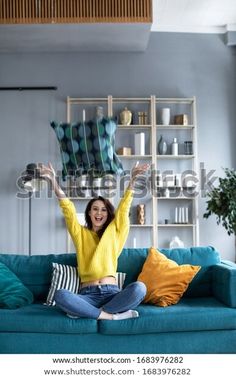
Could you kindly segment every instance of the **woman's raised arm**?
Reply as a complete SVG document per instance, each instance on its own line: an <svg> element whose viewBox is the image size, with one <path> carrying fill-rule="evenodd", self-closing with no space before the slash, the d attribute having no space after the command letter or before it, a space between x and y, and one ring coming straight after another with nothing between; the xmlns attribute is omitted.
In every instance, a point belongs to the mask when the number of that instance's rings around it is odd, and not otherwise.
<svg viewBox="0 0 236 378"><path fill-rule="evenodd" d="M59 185L56 179L56 174L52 164L49 163L48 165L43 165L40 169L40 176L46 180L50 183L51 187L59 201L60 206L64 215L67 228L71 236L76 247L77 247L79 239L80 232L81 230L81 226L78 220L75 207L73 203L69 200L64 192Z"/></svg>
<svg viewBox="0 0 236 378"><path fill-rule="evenodd" d="M56 174L54 169L51 163L47 164L49 165L42 165L40 168L40 176L49 182L51 186L51 188L54 192L56 196L59 200L62 199L66 198L66 195L59 185L56 178Z"/></svg>
<svg viewBox="0 0 236 378"><path fill-rule="evenodd" d="M134 167L133 167L131 171L131 175L129 183L124 195L124 196L120 201L116 211L116 216L117 224L124 222L124 216L128 219L131 204L133 199L134 183L138 176L145 173L149 168L151 166L148 164L139 164L138 161Z"/></svg>

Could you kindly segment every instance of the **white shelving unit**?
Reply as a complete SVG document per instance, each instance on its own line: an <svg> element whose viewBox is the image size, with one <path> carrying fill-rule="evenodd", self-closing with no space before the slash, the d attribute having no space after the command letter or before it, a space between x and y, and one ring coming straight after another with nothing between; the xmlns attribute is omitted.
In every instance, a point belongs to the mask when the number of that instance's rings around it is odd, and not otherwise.
<svg viewBox="0 0 236 378"><path fill-rule="evenodd" d="M157 114L158 120L154 119L155 128L155 132L157 136L157 143L160 136L161 135L168 139L168 135L171 134L172 138L175 137L180 140L187 136L188 140L192 141L193 145L193 154L189 155L183 153L183 148L177 157L170 154L156 156L156 161L157 165L162 165L161 168L165 170L165 164L172 165L172 170L179 169L177 165L181 164L181 173L186 170L190 170L198 176L198 165L197 158L198 154L197 145L197 131L196 108L196 101L195 96L191 98L155 98L155 117ZM179 237L180 233L186 236L186 233L191 234L190 243L187 244L195 245L199 245L199 226L198 203L198 196L194 195L190 195L186 196L182 194L181 196L167 198L163 197L157 198L157 216L158 222L157 226L158 244L162 244L161 239L162 232L166 230L166 234L173 230L171 234L173 237L175 232ZM173 115L188 113L189 125L177 125L173 123L168 125L164 125L159 122L161 111L163 107L169 107L172 115L171 121L173 121ZM173 208L176 202L177 206L182 207L183 202L188 209L191 215L188 223L174 223ZM172 219L166 224L160 223L161 215L163 211L163 206L167 206L172 212ZM199 189L197 183L195 191ZM170 191L174 189L169 186ZM180 200L181 205L178 204Z"/></svg>
<svg viewBox="0 0 236 378"><path fill-rule="evenodd" d="M159 98L153 95L145 98L116 98L109 96L102 98L75 98L67 97L67 122L76 121L82 121L83 108L86 112L86 120L94 118L96 106L104 106L104 116L118 116L118 122L116 137L116 149L123 147L130 147L133 155L119 155L125 170L130 170L137 160L150 163L153 172L162 172L171 168L179 174L186 170L192 170L198 178L196 101L195 97L187 98ZM167 247L172 236L178 235L184 241L186 246L199 245L198 195L183 194L176 196L164 197L162 193L163 187L159 188L155 182L155 191L149 187L145 198L134 199L134 209L138 203L146 203L146 221L144 225L137 224L134 214L131 214L131 226L130 235L125 246L130 247L134 246L134 238L136 247L146 247L150 245L157 247ZM169 154L161 155L157 153L157 146L160 135L164 136L170 145L170 139L177 136L182 146L185 138L193 142L193 154L189 155L183 153L183 148L177 156ZM173 121L174 115L188 113L189 125L177 125L173 122L169 125L164 125L159 122L162 107L170 107ZM144 132L146 141L145 146L145 155L134 155L134 136L135 132ZM187 206L190 214L188 223L174 223L173 210L178 207ZM132 124L127 126L119 124L119 114L126 107L131 110L133 117ZM146 110L147 114L147 124L138 124L137 112ZM112 201L116 207L122 193L117 189L117 195ZM73 200L88 201L92 197L72 197ZM170 192L177 189L177 186L169 186ZM71 248L70 237L67 247L69 252Z"/></svg>

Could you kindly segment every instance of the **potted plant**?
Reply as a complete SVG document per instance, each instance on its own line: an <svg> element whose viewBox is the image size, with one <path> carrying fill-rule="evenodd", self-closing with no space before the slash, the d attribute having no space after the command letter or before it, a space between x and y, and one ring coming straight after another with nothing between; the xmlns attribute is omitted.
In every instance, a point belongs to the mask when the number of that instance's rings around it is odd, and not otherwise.
<svg viewBox="0 0 236 378"><path fill-rule="evenodd" d="M207 210L203 217L207 218L213 214L216 214L217 224L222 223L223 227L227 230L228 235L232 234L236 235L236 171L232 169L225 168L224 170L226 177L224 178L219 178L219 183L218 187L214 188L208 195L209 199L207 201Z"/></svg>

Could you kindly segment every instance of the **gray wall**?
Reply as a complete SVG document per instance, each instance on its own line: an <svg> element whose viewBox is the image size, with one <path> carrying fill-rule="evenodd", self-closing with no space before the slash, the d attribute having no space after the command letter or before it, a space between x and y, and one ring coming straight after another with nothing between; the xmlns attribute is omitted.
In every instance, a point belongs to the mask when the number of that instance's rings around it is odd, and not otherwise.
<svg viewBox="0 0 236 378"><path fill-rule="evenodd" d="M0 190L0 227L1 231L0 244L0 252L27 253L28 227L28 201L23 201L16 198L16 180L28 162L41 161L46 162L50 161L60 169L60 157L54 134L49 125L50 119L66 120L65 100L67 95L76 97L85 96L91 97L112 95L125 97L134 96L147 96L154 94L163 97L196 96L197 100L199 161L204 163L207 170L216 170L216 175L222 175L222 167L236 167L235 138L236 109L235 105L236 93L236 59L235 48L225 46L222 35L159 33L152 33L148 48L145 53L104 53L4 54L0 55L0 86L33 86L54 85L59 87L57 92L0 92L1 135L0 142L1 159L0 164L1 175ZM32 200L32 243L33 253L65 252L65 231L63 221L55 199L48 200L44 197L39 200ZM228 237L224 229L216 225L215 219L203 220L202 215L205 210L205 198L200 198L200 245L212 244L221 251L223 257L231 260L235 259L234 237Z"/></svg>

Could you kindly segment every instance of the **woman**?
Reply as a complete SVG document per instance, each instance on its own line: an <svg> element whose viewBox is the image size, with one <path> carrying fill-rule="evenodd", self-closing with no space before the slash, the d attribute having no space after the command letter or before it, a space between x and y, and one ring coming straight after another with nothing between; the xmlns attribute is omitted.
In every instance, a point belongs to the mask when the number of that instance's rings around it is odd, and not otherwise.
<svg viewBox="0 0 236 378"><path fill-rule="evenodd" d="M57 183L55 172L51 164L41 167L41 176L50 180L53 189L59 201L60 206L63 212L68 230L71 236L76 249L79 275L81 280L80 290L79 294L75 294L67 290L62 289L57 291L55 294L56 305L71 317L78 317L98 319L117 320L138 317L138 312L134 310L142 301L146 293L146 286L141 282L135 282L128 285L125 289L120 291L117 285L115 277L116 275L118 258L124 246L128 236L129 230L129 212L133 197L133 184L137 176L144 173L149 167L149 164L136 165L132 170L130 181L123 198L122 198L116 211L110 202L102 197L92 199L88 204L85 213L86 227L80 225L78 221L76 211L74 205L67 197Z"/></svg>

